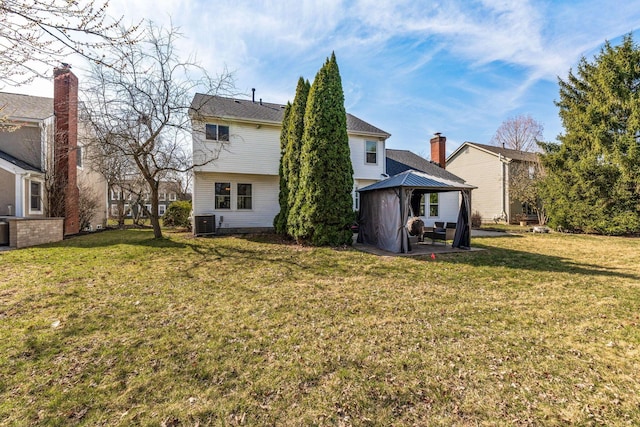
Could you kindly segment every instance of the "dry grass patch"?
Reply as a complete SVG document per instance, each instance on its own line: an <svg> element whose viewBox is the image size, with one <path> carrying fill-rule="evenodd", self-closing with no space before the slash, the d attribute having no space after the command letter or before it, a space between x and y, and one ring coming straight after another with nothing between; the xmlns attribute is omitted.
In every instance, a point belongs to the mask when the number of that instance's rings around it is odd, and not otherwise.
<svg viewBox="0 0 640 427"><path fill-rule="evenodd" d="M436 259L381 258L351 250L297 247L268 237L195 239L178 233L156 242L149 231L108 231L41 247L0 254L4 274L0 284L0 425L67 424L334 425L418 425L639 424L640 416L639 344L640 262L638 240L550 234L503 238L477 238L473 244L485 246L488 251L440 256Z"/></svg>

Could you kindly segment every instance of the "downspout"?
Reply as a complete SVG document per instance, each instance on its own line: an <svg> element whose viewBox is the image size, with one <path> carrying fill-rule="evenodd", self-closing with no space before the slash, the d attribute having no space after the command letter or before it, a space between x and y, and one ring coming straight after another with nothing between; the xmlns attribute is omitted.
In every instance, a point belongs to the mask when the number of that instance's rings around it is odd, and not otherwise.
<svg viewBox="0 0 640 427"><path fill-rule="evenodd" d="M501 162L502 170L502 210L501 214L503 218L505 218L507 224L509 223L509 219L506 213L506 166L505 162L502 157L501 153L499 153L499 161Z"/></svg>

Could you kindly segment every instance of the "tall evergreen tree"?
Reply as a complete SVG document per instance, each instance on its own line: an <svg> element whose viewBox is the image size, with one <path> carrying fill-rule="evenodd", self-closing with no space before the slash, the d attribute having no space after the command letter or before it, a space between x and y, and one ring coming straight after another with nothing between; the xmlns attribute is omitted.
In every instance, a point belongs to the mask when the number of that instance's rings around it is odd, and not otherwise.
<svg viewBox="0 0 640 427"><path fill-rule="evenodd" d="M292 105L288 102L285 107L280 138L280 154L279 175L280 179L279 192L279 200L280 210L274 219L274 227L277 234L286 234L287 230L288 204L288 182L289 174L285 159L290 122L290 113Z"/></svg>
<svg viewBox="0 0 640 427"><path fill-rule="evenodd" d="M352 195L353 181L353 169L350 158L350 151L346 123L346 112L344 106L344 97L339 70L334 53L317 74L309 93L304 120L304 131L302 143L299 189L291 215L297 218L297 224L292 234L297 240L305 240L315 245L330 245L334 246L352 243L352 233L349 227L353 217Z"/></svg>
<svg viewBox="0 0 640 427"><path fill-rule="evenodd" d="M288 172L287 191L288 197L286 211L287 209L287 233L293 236L293 231L299 224L297 217L291 214L296 198L298 192L300 173L300 160L302 145L302 141L304 130L304 119L308 97L311 85L308 81L300 77L298 82L295 96L290 115L290 122L288 130L286 152L284 160Z"/></svg>
<svg viewBox="0 0 640 427"><path fill-rule="evenodd" d="M542 144L545 154L542 160L548 174L542 185L542 193L546 200L551 224L572 230L610 234L620 234L640 231L640 49L633 43L632 35L627 35L619 46L614 47L608 41L591 64L584 58L578 63L576 75L571 70L566 81L560 80L560 99L557 104L565 132L559 136L560 144L551 143Z"/></svg>

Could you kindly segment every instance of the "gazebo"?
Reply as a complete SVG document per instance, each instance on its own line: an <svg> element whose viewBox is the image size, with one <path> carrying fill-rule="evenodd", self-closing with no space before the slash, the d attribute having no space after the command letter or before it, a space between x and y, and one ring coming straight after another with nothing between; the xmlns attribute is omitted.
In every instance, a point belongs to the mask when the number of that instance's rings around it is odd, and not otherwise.
<svg viewBox="0 0 640 427"><path fill-rule="evenodd" d="M453 247L465 249L470 248L471 191L477 187L471 185L439 178L413 170L409 170L358 190L360 194L359 227L357 242L372 245L389 252L398 253L406 253L410 251L409 236L406 227L407 220L418 211L421 196L426 193L435 193L459 191L462 196L453 243Z"/></svg>

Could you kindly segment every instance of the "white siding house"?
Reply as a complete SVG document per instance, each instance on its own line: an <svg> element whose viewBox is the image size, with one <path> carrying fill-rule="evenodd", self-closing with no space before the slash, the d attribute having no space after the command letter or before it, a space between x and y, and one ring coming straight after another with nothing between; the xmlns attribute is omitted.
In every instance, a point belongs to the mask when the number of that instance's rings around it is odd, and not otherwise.
<svg viewBox="0 0 640 427"><path fill-rule="evenodd" d="M280 209L278 199L279 187L280 136L284 105L197 94L192 103L191 113L193 132L194 173L193 188L193 216L216 215L216 228L221 228L223 232L240 231L259 231L272 229L274 218ZM357 208L356 189L373 183L385 177L385 142L389 134L347 113L347 128L354 172L354 209Z"/></svg>

